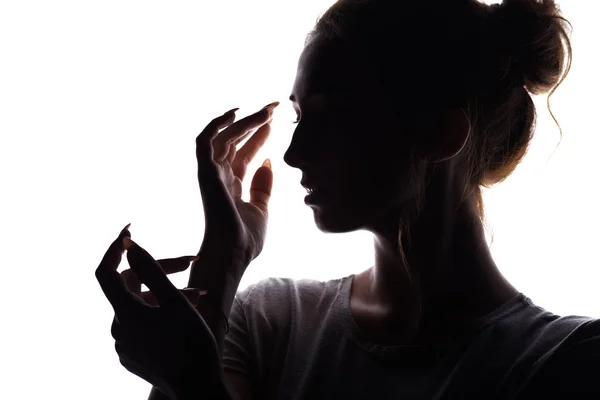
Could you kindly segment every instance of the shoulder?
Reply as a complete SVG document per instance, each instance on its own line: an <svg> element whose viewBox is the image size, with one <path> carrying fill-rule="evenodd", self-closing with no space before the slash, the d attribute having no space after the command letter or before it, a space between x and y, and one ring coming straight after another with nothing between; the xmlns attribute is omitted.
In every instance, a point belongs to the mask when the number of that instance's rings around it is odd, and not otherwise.
<svg viewBox="0 0 600 400"><path fill-rule="evenodd" d="M593 369L596 373L600 372L600 319L590 319L575 329L569 337L557 352L555 361L558 367L564 370L563 373L568 373L568 366L580 368L584 366L589 369ZM600 373L595 377L600 380Z"/></svg>
<svg viewBox="0 0 600 400"><path fill-rule="evenodd" d="M270 277L249 285L244 289L238 292L236 297L245 307L260 304L275 304L283 302L301 301L319 298L329 295L334 294L339 290L340 286L347 277L338 279L324 281L311 279L302 279L298 280L290 278Z"/></svg>
<svg viewBox="0 0 600 400"><path fill-rule="evenodd" d="M560 318L569 321L574 321L569 324L576 326L561 343L557 344L554 353L548 360L547 367L562 369L565 373L568 366L573 364L580 365L583 363L591 363L595 368L599 368L598 362L600 359L600 319L596 319L572 316Z"/></svg>
<svg viewBox="0 0 600 400"><path fill-rule="evenodd" d="M588 396L594 396L591 398L600 398L600 319L594 319L590 318L577 326L562 342L558 343L546 360L539 360L541 364L524 391L530 396L551 396L578 396L575 398L590 398ZM581 320L583 317L563 317L568 319Z"/></svg>
<svg viewBox="0 0 600 400"><path fill-rule="evenodd" d="M248 286L236 294L236 302L242 307L248 318L263 319L288 319L292 315L300 316L303 311L310 311L317 314L319 307L330 307L348 277L324 281L311 279L299 279L271 277L259 281Z"/></svg>

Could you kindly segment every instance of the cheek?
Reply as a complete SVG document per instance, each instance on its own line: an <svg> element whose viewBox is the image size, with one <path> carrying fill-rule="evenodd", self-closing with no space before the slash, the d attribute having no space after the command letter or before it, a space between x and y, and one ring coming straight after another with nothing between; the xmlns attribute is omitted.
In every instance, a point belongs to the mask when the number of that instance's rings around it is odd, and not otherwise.
<svg viewBox="0 0 600 400"><path fill-rule="evenodd" d="M386 128L354 120L355 126L351 127L338 125L322 137L322 145L328 149L324 154L328 154L327 160L322 166L323 176L327 176L326 181L331 182L335 185L333 192L337 204L344 203L346 209L377 207L392 203L409 195L412 174L411 161L407 146L389 137L378 137L378 133L384 132ZM325 139L338 138L331 141Z"/></svg>
<svg viewBox="0 0 600 400"><path fill-rule="evenodd" d="M382 214L390 215L396 212L408 194L406 188L410 179L408 168L393 167L386 163L368 164L362 160L353 158L351 159L339 159L334 163L329 164L327 170L331 173L330 178L336 183L329 195L327 201L314 209L316 223L319 229L330 232L348 232L369 225L372 220L380 218Z"/></svg>
<svg viewBox="0 0 600 400"><path fill-rule="evenodd" d="M387 208L398 203L410 194L411 171L409 162L401 159L390 161L384 158L370 157L364 155L340 162L334 167L338 170L336 182L339 186L337 202L345 204L347 210L352 210L357 213L359 209L361 214L367 213L371 209Z"/></svg>

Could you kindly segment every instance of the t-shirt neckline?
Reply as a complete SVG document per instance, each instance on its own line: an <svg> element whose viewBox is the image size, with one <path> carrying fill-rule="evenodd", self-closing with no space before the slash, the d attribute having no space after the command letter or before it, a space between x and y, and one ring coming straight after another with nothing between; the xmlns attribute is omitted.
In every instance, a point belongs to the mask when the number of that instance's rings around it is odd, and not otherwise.
<svg viewBox="0 0 600 400"><path fill-rule="evenodd" d="M335 300L335 307L341 311L342 327L345 336L357 345L370 353L388 358L398 356L406 357L411 354L421 356L425 353L439 353L445 345L438 346L432 349L422 345L384 345L375 343L365 339L350 310L350 290L355 274L352 274L341 279L337 298ZM467 325L464 337L472 335L498 320L523 308L532 305L531 300L521 293L519 293L491 312Z"/></svg>

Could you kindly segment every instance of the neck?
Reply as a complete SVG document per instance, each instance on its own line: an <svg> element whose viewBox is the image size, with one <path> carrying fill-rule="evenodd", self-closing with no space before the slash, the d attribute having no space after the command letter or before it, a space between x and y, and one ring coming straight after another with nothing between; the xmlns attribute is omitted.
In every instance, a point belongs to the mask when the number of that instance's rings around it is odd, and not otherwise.
<svg viewBox="0 0 600 400"><path fill-rule="evenodd" d="M473 196L461 201L458 191L453 191L447 179L440 183L432 180L426 194L422 212L409 224L410 240L402 240L405 258L399 253L397 239L398 225L390 225L387 230L375 231L375 265L361 275L362 284L357 285L367 300L383 317L382 322L394 331L401 332L405 340L426 340L444 335L450 335L464 323L482 316L496 308L519 292L502 276L494 262L486 242L483 225L478 216L476 202Z"/></svg>

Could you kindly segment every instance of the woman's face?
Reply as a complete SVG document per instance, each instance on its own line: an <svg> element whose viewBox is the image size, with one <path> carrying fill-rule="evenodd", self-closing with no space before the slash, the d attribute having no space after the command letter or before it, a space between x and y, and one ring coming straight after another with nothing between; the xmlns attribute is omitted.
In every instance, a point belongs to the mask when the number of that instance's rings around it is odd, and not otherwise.
<svg viewBox="0 0 600 400"><path fill-rule="evenodd" d="M371 229L383 219L393 218L406 199L411 196L409 149L402 131L402 110L394 109L381 88L386 86L369 69L365 63L341 47L313 40L304 50L299 60L297 74L291 97L299 121L290 145L284 156L286 163L303 171L302 183L307 187L316 189L306 203L313 209L316 223L319 229L326 232L347 232L359 229Z"/></svg>

